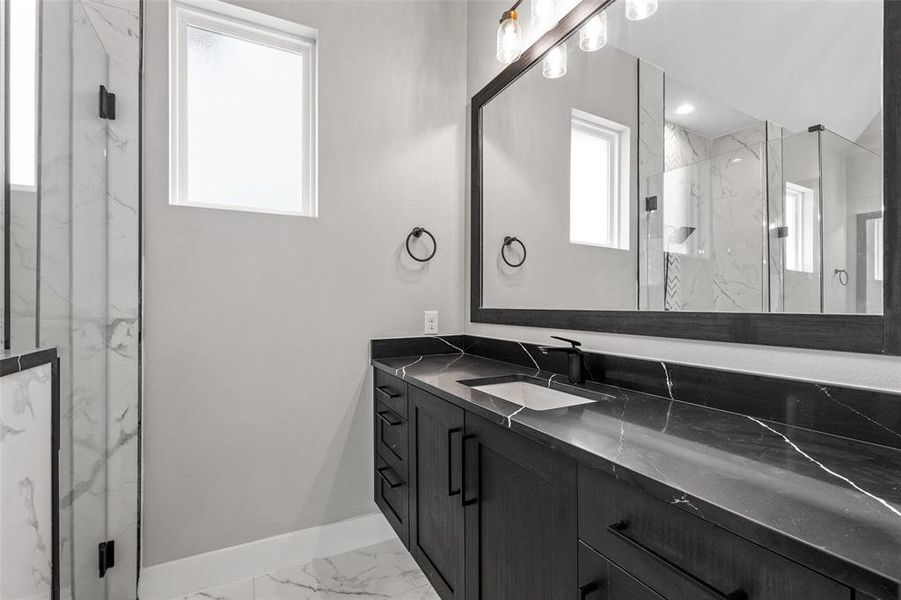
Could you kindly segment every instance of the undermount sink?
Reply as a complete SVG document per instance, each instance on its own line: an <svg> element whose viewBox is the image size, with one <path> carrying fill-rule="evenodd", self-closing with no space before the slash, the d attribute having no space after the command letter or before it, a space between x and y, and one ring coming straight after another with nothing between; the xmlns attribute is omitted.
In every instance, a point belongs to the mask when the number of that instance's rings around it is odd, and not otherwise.
<svg viewBox="0 0 901 600"><path fill-rule="evenodd" d="M516 380L479 382L478 380L461 382L475 389L514 404L536 411L544 411L575 406L594 402L594 400L554 389L549 387L546 381L521 378Z"/></svg>

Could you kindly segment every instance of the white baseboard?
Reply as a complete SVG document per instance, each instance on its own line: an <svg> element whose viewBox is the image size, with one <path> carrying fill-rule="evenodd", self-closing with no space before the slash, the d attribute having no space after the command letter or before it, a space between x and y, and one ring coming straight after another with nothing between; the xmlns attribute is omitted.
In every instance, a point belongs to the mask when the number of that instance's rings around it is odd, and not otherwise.
<svg viewBox="0 0 901 600"><path fill-rule="evenodd" d="M172 600L185 595L249 578L279 569L298 565L313 559L330 556L392 539L395 535L391 527L379 512L277 536L144 568L140 573L139 600Z"/></svg>

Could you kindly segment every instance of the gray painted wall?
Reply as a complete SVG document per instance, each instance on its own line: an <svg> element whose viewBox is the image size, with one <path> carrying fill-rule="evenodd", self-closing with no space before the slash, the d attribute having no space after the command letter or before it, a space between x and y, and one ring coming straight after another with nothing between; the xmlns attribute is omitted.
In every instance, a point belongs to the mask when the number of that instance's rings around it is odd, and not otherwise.
<svg viewBox="0 0 901 600"><path fill-rule="evenodd" d="M569 335L582 340L588 349L616 354L683 363L707 365L720 368L818 380L838 384L870 387L901 392L901 357L891 357L716 343L635 336L615 335L585 332ZM501 66L495 59L495 39L497 20L507 5L503 1L469 0L467 4L467 96L468 100L499 72ZM542 343L548 342L548 336L559 332L545 329L477 324L469 321L468 294L464 303L466 332L475 335L486 335ZM466 213L469 223L469 208L467 200ZM468 288L468 273L465 284Z"/></svg>
<svg viewBox="0 0 901 600"><path fill-rule="evenodd" d="M483 227L487 251L483 257L485 280L484 298L488 307L634 310L637 306L637 254L638 250L636 200L638 129L638 63L634 57L610 46L593 53L571 52L566 77L554 80L545 79L537 68L518 80L483 110L484 162L485 181ZM626 183L629 187L629 250L570 243L570 169L572 108L622 124L630 129L628 163L631 174ZM527 247L527 261L519 268L508 267L499 254L505 235L517 235ZM516 244L508 251L511 262L522 256ZM609 86L608 81L618 81L617 87Z"/></svg>
<svg viewBox="0 0 901 600"><path fill-rule="evenodd" d="M372 512L372 456L371 402L368 341L372 337L422 334L424 309L439 309L442 332L460 332L461 324L465 60L465 4L460 2L325 2L246 0L237 3L319 29L320 217L313 219L169 206L167 198L167 94L166 3L156 0L145 3L145 89L144 170L145 333L143 562L146 566ZM402 248L407 233L417 224L428 227L440 242L436 258L423 269L404 256Z"/></svg>

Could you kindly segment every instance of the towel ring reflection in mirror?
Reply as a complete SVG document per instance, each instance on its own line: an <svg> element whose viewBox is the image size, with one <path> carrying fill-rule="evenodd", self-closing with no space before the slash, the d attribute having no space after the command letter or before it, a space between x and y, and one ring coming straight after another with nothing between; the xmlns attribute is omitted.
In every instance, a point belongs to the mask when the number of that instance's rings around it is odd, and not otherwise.
<svg viewBox="0 0 901 600"><path fill-rule="evenodd" d="M514 236L505 236L501 250L501 254L502 258L507 265L513 268L518 268L522 266L526 260L527 252L525 245L520 239ZM506 249L514 243L518 243L522 249L522 257L520 261L516 263L512 263L506 256Z"/></svg>
<svg viewBox="0 0 901 600"><path fill-rule="evenodd" d="M406 239L406 249L411 258L412 258L418 262L424 263L430 261L435 256L437 249L437 242L434 236L429 231L422 227L415 227L408 235ZM411 242L414 238L419 239L423 234L427 235L432 240L432 251L427 257L423 258L418 257L411 251Z"/></svg>
<svg viewBox="0 0 901 600"><path fill-rule="evenodd" d="M834 274L838 276L839 283L843 286L847 286L849 282L849 275L847 270L843 269L835 269Z"/></svg>

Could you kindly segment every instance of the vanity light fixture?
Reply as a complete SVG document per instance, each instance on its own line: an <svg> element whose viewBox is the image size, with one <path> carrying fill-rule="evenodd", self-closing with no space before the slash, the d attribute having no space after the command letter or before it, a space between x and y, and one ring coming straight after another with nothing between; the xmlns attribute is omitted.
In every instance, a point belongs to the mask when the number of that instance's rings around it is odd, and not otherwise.
<svg viewBox="0 0 901 600"><path fill-rule="evenodd" d="M652 16L658 10L658 0L626 0L625 9L625 15L627 19L634 21L644 20Z"/></svg>
<svg viewBox="0 0 901 600"><path fill-rule="evenodd" d="M531 0L531 34L533 39L536 39L556 25L559 19L557 0Z"/></svg>
<svg viewBox="0 0 901 600"><path fill-rule="evenodd" d="M688 103L684 103L675 108L675 113L679 115L687 115L693 113L696 109L695 105Z"/></svg>
<svg viewBox="0 0 901 600"><path fill-rule="evenodd" d="M545 55L542 65L542 73L545 78L552 79L560 78L566 75L567 69L567 50L566 43L562 42L553 48Z"/></svg>
<svg viewBox="0 0 901 600"><path fill-rule="evenodd" d="M516 9L522 0L518 0L511 9L503 13L497 32L497 60L503 64L510 64L516 60L521 56L523 43L522 34L522 29L518 21L518 14Z"/></svg>
<svg viewBox="0 0 901 600"><path fill-rule="evenodd" d="M604 47L607 42L607 16L606 12L601 12L588 20L580 30L579 37L579 46L581 50L588 52L596 51Z"/></svg>

